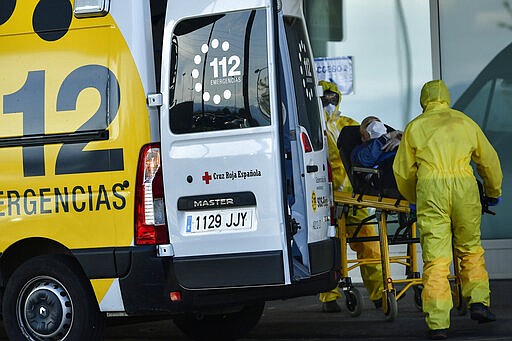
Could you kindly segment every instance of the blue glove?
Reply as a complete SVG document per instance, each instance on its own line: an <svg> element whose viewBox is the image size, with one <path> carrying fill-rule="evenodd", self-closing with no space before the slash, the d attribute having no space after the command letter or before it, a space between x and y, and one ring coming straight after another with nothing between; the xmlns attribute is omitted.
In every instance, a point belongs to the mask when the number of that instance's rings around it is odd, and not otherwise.
<svg viewBox="0 0 512 341"><path fill-rule="evenodd" d="M412 212L416 212L416 204L414 204L410 203L409 206L409 207Z"/></svg>
<svg viewBox="0 0 512 341"><path fill-rule="evenodd" d="M487 197L486 198L486 204L489 206L496 206L500 203L501 199L501 196L497 198Z"/></svg>

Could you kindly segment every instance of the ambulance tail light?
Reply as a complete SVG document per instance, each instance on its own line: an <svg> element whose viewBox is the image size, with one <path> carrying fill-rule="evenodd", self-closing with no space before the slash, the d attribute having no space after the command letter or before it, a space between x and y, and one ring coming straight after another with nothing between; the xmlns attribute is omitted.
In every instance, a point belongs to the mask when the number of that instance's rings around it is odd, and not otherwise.
<svg viewBox="0 0 512 341"><path fill-rule="evenodd" d="M159 144L148 144L143 147L140 154L137 175L135 195L135 245L146 245L165 244L169 243L169 236L166 221L164 199L164 194L161 161Z"/></svg>
<svg viewBox="0 0 512 341"><path fill-rule="evenodd" d="M302 142L304 151L306 153L312 152L313 151L310 140L306 133L304 132L302 132L301 137Z"/></svg>

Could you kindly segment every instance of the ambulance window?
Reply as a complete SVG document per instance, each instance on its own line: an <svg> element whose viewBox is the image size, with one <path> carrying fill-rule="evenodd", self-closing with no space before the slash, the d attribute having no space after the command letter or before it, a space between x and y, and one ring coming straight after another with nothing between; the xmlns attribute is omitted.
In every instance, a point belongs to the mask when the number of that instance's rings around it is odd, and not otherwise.
<svg viewBox="0 0 512 341"><path fill-rule="evenodd" d="M308 41L304 24L300 19L293 17L285 17L285 25L292 70L299 121L299 124L307 130L309 136L314 150L321 150L323 147L323 135L321 122L322 116L320 113L316 91L316 86L313 75L313 58L307 42Z"/></svg>
<svg viewBox="0 0 512 341"><path fill-rule="evenodd" d="M172 39L170 101L170 125L172 132L177 134L265 126L270 125L270 110L268 80L268 65L265 10L250 10L185 20L177 24Z"/></svg>

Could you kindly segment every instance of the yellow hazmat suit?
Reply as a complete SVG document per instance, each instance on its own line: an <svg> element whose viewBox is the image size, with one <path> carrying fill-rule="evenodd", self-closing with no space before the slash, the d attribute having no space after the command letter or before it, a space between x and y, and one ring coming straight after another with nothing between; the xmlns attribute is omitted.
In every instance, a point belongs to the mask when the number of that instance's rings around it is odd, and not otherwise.
<svg viewBox="0 0 512 341"><path fill-rule="evenodd" d="M420 102L424 112L409 123L405 131L394 161L393 167L399 191L409 201L416 204L417 216L424 266L422 301L428 327L432 330L447 329L450 324L450 311L452 307L452 300L450 286L447 278L450 272L449 267L452 260L452 239L456 257L460 260L460 273L462 284L462 295L467 299L469 304L476 303L490 304L490 294L488 276L484 261L484 252L480 242L481 207L477 183L470 165L471 159L475 162L479 175L483 178L486 194L490 197L497 198L501 196L502 172L497 154L477 124L463 113L450 108L450 93L442 80L434 80L425 84L421 92Z"/></svg>
<svg viewBox="0 0 512 341"><path fill-rule="evenodd" d="M324 110L327 128L327 137L329 157L329 162L331 167L333 180L333 189L346 192L352 192L352 187L342 163L337 145L337 139L342 128L346 126L359 125L357 121L341 115L339 109L342 96L336 84L325 81L318 82L322 87L324 92L329 90L338 94L339 100L332 114ZM360 266L361 275L365 286L369 293L370 299L374 301L381 299L383 290L383 282L381 264L373 264ZM380 248L378 242L359 242L350 244L351 249L356 252L358 258L380 258ZM359 223L369 215L366 209L358 209L355 215L349 213L347 221L348 225ZM336 287L332 291L320 294L320 302L327 302L335 300L342 297ZM364 225L358 233L358 237L375 236L376 234L374 227L370 225ZM357 226L348 226L348 233L352 235Z"/></svg>

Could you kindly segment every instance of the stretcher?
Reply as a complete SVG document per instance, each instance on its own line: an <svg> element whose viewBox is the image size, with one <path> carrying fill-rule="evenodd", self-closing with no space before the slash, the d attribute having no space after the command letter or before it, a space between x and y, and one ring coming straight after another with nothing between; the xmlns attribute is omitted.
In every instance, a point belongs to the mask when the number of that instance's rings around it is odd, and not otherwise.
<svg viewBox="0 0 512 341"><path fill-rule="evenodd" d="M396 318L398 311L397 300L401 298L409 288L413 288L415 304L421 311L421 288L422 282L417 263L417 244L419 240L416 234L416 224L407 201L369 195L354 195L353 193L338 192L334 194L338 234L341 245L341 278L339 286L346 297L346 304L351 316L359 316L362 310L362 302L361 295L353 285L348 272L362 265L375 264L381 264L383 285L382 306L386 319L391 321ZM380 248L380 259L364 258L348 259L348 244L355 242L369 242L378 240ZM359 223L352 235L348 233L347 217L353 210L375 208L375 214L369 216L369 220ZM363 224L376 224L378 232L376 236L366 237L358 237L357 232ZM394 263L404 265L406 278L402 279L393 279L391 273L391 267ZM407 244L407 251L405 255L390 256L389 245ZM388 234L388 224L398 222L399 226L394 234ZM392 220L395 215L398 219Z"/></svg>
<svg viewBox="0 0 512 341"><path fill-rule="evenodd" d="M396 188L384 188L381 181L382 177L382 169L357 167L352 166L350 160L350 153L355 146L360 143L359 126L349 126L343 128L338 139L338 147L342 161L351 182L353 189L352 193L336 191L333 195L338 238L341 245L341 275L339 287L346 297L346 306L351 316L359 316L362 311L362 296L352 282L348 272L363 265L374 264L380 264L382 268L382 278L383 284L382 307L386 320L394 322L398 313L398 300L402 298L409 289L413 288L415 305L421 312L422 308L421 292L423 288L417 260L419 238L416 225L416 214L411 209L408 201L401 197ZM348 245L353 242L371 242L378 241L380 249L380 258L362 258L348 259ZM462 296L458 262L454 256L454 274L450 276L454 306L460 314L466 314L466 304ZM347 221L349 215L360 209L369 209L375 212L352 228ZM359 231L364 224L370 224L377 227L377 232L375 236L358 236ZM403 278L392 278L391 269L391 264L396 264L406 267ZM407 245L407 251L402 255L391 256L389 250L391 245ZM397 226L395 232L391 233L388 227L389 223Z"/></svg>

